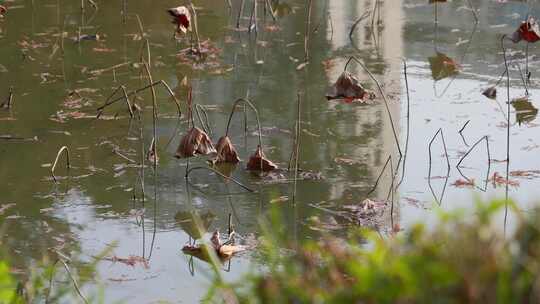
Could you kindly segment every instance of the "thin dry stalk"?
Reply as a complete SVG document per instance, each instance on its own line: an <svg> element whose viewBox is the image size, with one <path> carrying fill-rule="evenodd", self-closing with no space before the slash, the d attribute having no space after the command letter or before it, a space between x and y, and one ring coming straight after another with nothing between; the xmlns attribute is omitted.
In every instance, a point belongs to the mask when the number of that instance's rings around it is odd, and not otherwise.
<svg viewBox="0 0 540 304"><path fill-rule="evenodd" d="M236 29L239 29L240 27L240 21L243 13L245 2L245 0L241 0L237 17L236 24Z"/></svg>
<svg viewBox="0 0 540 304"><path fill-rule="evenodd" d="M408 150L409 137L410 131L410 99L409 88L408 79L407 68L407 64L406 60L403 60L404 77L406 90L407 104L406 120L407 128L405 145L403 159L403 164L401 178L398 184L398 187L403 182L405 174L406 158ZM396 170L398 170L397 167Z"/></svg>
<svg viewBox="0 0 540 304"><path fill-rule="evenodd" d="M156 93L154 87L155 86L151 86L152 101L153 119L153 138L155 141L153 146L154 150L154 155L157 159L156 145L157 147L157 118L158 120L157 106ZM148 64L144 61L144 65L150 85L154 82L153 81L151 73ZM154 170L158 169L157 168L157 161L153 161Z"/></svg>
<svg viewBox="0 0 540 304"><path fill-rule="evenodd" d="M353 34L358 24L363 20L368 17L371 13L370 11L367 11L355 21L351 28L351 29L349 33L349 38L352 42L353 38Z"/></svg>
<svg viewBox="0 0 540 304"><path fill-rule="evenodd" d="M127 96L130 96L135 95L145 90L153 87L160 84L165 87L168 93L175 103L177 108L179 118L181 115L181 111L180 104L169 85L163 80L159 80L141 88L135 90L128 93ZM101 111L105 108L117 102L125 99L125 97L120 97L110 101L106 101L103 105L97 108L98 113L99 112Z"/></svg>
<svg viewBox="0 0 540 304"><path fill-rule="evenodd" d="M190 7L192 11L193 19L194 30L197 43L197 49L199 54L201 54L201 50L200 37L199 38L197 15L195 8L191 2L190 0Z"/></svg>
<svg viewBox="0 0 540 304"><path fill-rule="evenodd" d="M510 80L508 68L508 64L506 54L506 49L504 45L504 39L507 38L505 34L501 38L501 48L502 48L505 67L506 77L507 106L507 119L506 150L506 174L505 193L505 197L506 201L505 205L504 226L504 232L506 235L506 229L508 210L509 189L509 185L508 180L509 180L510 160L510 88Z"/></svg>
<svg viewBox="0 0 540 304"><path fill-rule="evenodd" d="M305 53L304 62L308 62L309 60L309 44L310 32L311 24L312 4L313 0L308 0L307 12L306 23L306 27L304 35L304 49Z"/></svg>
<svg viewBox="0 0 540 304"><path fill-rule="evenodd" d="M256 34L257 34L258 31L257 26L257 0L253 0L253 8L251 14L248 29L248 31L250 34L253 28Z"/></svg>
<svg viewBox="0 0 540 304"><path fill-rule="evenodd" d="M63 152L65 151L66 153L66 166L68 173L71 166L70 165L69 148L66 146L62 146L59 150L56 157L52 167L51 168L51 176L52 176L55 183L57 183L58 182L55 175L54 174L57 164L62 153Z"/></svg>
<svg viewBox="0 0 540 304"><path fill-rule="evenodd" d="M63 266L71 280L77 293L84 303L87 304L89 303L87 299L83 294L77 282L73 276L68 265L67 264L63 259L57 259L53 265L53 270L52 268L51 274L49 278L49 288L47 289L47 293L45 299L45 303L48 304L49 302L50 293L52 289L53 285L53 281L54 275L56 269L56 265L60 262Z"/></svg>
<svg viewBox="0 0 540 304"><path fill-rule="evenodd" d="M386 95L379 82L373 75L371 72L360 60L353 56L354 57L350 57L345 66L344 70L346 70L349 63L353 60L357 62L368 74L370 77L375 83L384 101L387 113L391 124L391 128L394 136L394 138L400 157L401 158L403 154L402 153L400 146L399 141L392 116L389 108L388 101Z"/></svg>
<svg viewBox="0 0 540 304"><path fill-rule="evenodd" d="M9 93L7 98L5 102L3 102L0 106L0 108L11 109L13 102L13 86L10 86Z"/></svg>

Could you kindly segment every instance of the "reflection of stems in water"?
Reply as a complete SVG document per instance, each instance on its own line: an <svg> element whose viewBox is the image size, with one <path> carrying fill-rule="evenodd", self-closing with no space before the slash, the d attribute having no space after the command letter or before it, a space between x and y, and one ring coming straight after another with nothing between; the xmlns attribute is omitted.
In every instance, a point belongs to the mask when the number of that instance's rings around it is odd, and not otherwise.
<svg viewBox="0 0 540 304"><path fill-rule="evenodd" d="M442 128L439 128L438 130L430 141L428 146L429 156L428 180L428 184L433 195L436 201L439 205L441 205L444 194L449 177L450 173L450 163L446 144L445 142L443 133ZM441 193L440 198L437 198L431 184L432 162L432 145L435 139L439 133L441 138L444 150L447 163L447 171L445 181L442 192Z"/></svg>
<svg viewBox="0 0 540 304"><path fill-rule="evenodd" d="M255 191L241 183L232 177L227 176L216 170L212 168L208 167L204 167L198 166L200 167L193 167L186 171L185 179L188 180L189 178L189 174L193 171L202 169L211 171L214 173L227 180L230 180L242 188L250 192L255 192Z"/></svg>
<svg viewBox="0 0 540 304"><path fill-rule="evenodd" d="M251 33L253 27L256 35L258 34L257 23L257 4L258 0L253 0L253 7L251 12L250 19L248 27L248 32Z"/></svg>
<svg viewBox="0 0 540 304"><path fill-rule="evenodd" d="M353 43L353 37L352 37L355 30L358 24L363 20L369 16L371 12L369 11L367 11L355 21L350 30L349 34L349 38Z"/></svg>
<svg viewBox="0 0 540 304"><path fill-rule="evenodd" d="M153 122L153 146L154 159L153 163L154 171L158 170L157 169L157 153L156 149L157 145L157 118L158 120L157 105L156 94L155 90L153 86L151 86L152 102L153 118L152 122ZM152 76L149 67L148 63L144 62L143 63L150 84L154 83L153 82Z"/></svg>
<svg viewBox="0 0 540 304"><path fill-rule="evenodd" d="M485 185L484 189L480 188L476 185L477 188L484 192L487 190L487 185L489 178L490 169L491 163L491 159L489 145L488 136L486 135L479 139L462 157L457 164L456 167L461 176L467 180L469 182L473 182L469 178L462 173L461 168L460 166L462 162L472 151L481 141L485 140L486 144L487 154L487 162L488 164L486 177L485 181Z"/></svg>
<svg viewBox="0 0 540 304"><path fill-rule="evenodd" d="M466 127L470 122L470 120L468 120L462 127L458 132L458 135L459 133L464 143L467 147L469 147L468 143L466 141L464 136L462 132L463 132Z"/></svg>
<svg viewBox="0 0 540 304"><path fill-rule="evenodd" d="M153 250L154 247L157 230L157 197L158 189L157 174L157 170L154 170L154 199L153 226L153 230L151 244L149 254L147 260L150 260ZM157 155L155 155L155 159L154 163L157 163ZM154 152L155 150L155 145L154 147Z"/></svg>
<svg viewBox="0 0 540 304"><path fill-rule="evenodd" d="M458 133L462 133L466 127L470 122L470 120L468 120L462 127L458 132Z"/></svg>
<svg viewBox="0 0 540 304"><path fill-rule="evenodd" d="M245 0L241 0L239 8L239 11L237 17L236 25L236 29L239 29L240 25L240 20L242 16L245 2Z"/></svg>
<svg viewBox="0 0 540 304"><path fill-rule="evenodd" d="M273 22L276 22L277 20L273 9L269 1L271 0L264 0L265 2L265 7L268 7L268 11L269 11L271 16L273 20Z"/></svg>
<svg viewBox="0 0 540 304"><path fill-rule="evenodd" d="M406 60L403 60L404 77L406 90L407 104L407 110L406 114L407 128L405 145L404 149L403 162L402 173L401 178L398 184L398 187L403 182L405 174L406 156L407 156L409 139L410 127L410 98L408 80L407 68L407 64ZM395 169L398 170L398 168Z"/></svg>
<svg viewBox="0 0 540 304"><path fill-rule="evenodd" d="M389 108L388 101L386 95L379 82L374 76L371 72L360 60L353 56L351 57L350 57L346 64L344 68L344 71L346 71L348 64L353 60L357 62L368 74L370 77L375 83L384 101L387 113L391 124L391 128L394 136L395 143L397 147L400 158L400 160L403 155L400 146L395 127L393 119Z"/></svg>
<svg viewBox="0 0 540 304"><path fill-rule="evenodd" d="M475 20L475 24L478 24L479 20L477 15L475 7L473 6L470 0L467 0L467 5L468 3L469 8L471 11Z"/></svg>
<svg viewBox="0 0 540 304"><path fill-rule="evenodd" d="M381 171L376 180L374 185L370 191L365 195L368 196L375 191L384 172L387 166L390 162L392 158L391 154L387 159Z"/></svg>
<svg viewBox="0 0 540 304"><path fill-rule="evenodd" d="M54 173L56 167L60 157L63 151L64 152L65 150L66 158L66 167L69 174L70 165L69 148L66 146L62 146L59 150L56 157L53 165L51 168L51 174L55 183L57 183L58 182Z"/></svg>
<svg viewBox="0 0 540 304"><path fill-rule="evenodd" d="M506 229L508 210L508 203L509 185L508 180L509 182L509 176L510 154L510 88L510 81L508 69L508 65L506 55L506 49L504 45L504 39L507 38L505 34L501 38L501 46L503 53L506 75L506 80L507 102L507 132L506 163L506 176L505 197L506 201L505 205L504 226L504 232L506 235Z"/></svg>
<svg viewBox="0 0 540 304"><path fill-rule="evenodd" d="M308 0L307 12L306 23L306 27L304 35L304 49L305 53L304 62L308 62L309 60L309 42L310 34L311 22L312 4L313 0Z"/></svg>
<svg viewBox="0 0 540 304"><path fill-rule="evenodd" d="M391 224L392 230L394 226L394 221L393 217L394 213L394 182L395 178L392 178L390 187L389 192L389 196L391 193L391 211L390 209L391 215L390 213ZM391 158L390 161L390 166L391 176L395 176L394 174L393 163ZM388 201L388 194L386 200Z"/></svg>

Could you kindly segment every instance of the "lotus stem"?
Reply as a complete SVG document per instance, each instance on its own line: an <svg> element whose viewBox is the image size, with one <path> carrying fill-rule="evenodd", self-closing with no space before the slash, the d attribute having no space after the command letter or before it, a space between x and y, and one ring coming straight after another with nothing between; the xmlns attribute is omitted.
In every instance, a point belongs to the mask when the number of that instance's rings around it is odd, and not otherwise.
<svg viewBox="0 0 540 304"><path fill-rule="evenodd" d="M258 112L255 106L248 99L240 98L234 102L227 124L225 136L228 136L231 121L236 109L237 105L241 102L242 102L246 105L247 105L252 109L255 114L258 128L258 137L259 145L261 148L261 150L263 150L262 141L262 131Z"/></svg>
<svg viewBox="0 0 540 304"><path fill-rule="evenodd" d="M508 68L508 64L506 54L506 49L504 45L504 39L508 37L505 35L503 35L500 40L503 53L506 75L506 80L507 102L507 118L506 151L506 171L505 200L506 200L505 204L504 227L504 233L506 236L506 229L508 210L509 189L509 185L508 180L509 180L510 158L510 88L509 90L510 84L510 80Z"/></svg>
<svg viewBox="0 0 540 304"><path fill-rule="evenodd" d="M345 72L349 64L352 60L356 61L368 74L370 77L375 83L379 91L383 98L388 116L391 124L391 127L400 158L403 156L400 146L399 141L391 113L389 108L388 101L386 95L379 82L374 76L371 72L360 60L353 56L351 57L350 57L346 64L344 68Z"/></svg>
<svg viewBox="0 0 540 304"><path fill-rule="evenodd" d="M202 127L207 134L211 135L212 133L211 127L210 127L208 114L206 110L203 106L199 104L195 104L195 111L197 115L199 121ZM203 121L200 113L202 113L204 117L204 123Z"/></svg>
<svg viewBox="0 0 540 304"><path fill-rule="evenodd" d="M55 170L60 157L63 151L64 152L65 150L66 154L66 166L69 173L70 165L69 148L66 146L62 146L59 150L56 157L52 167L51 168L51 174L55 183L57 183L58 182L54 173Z"/></svg>

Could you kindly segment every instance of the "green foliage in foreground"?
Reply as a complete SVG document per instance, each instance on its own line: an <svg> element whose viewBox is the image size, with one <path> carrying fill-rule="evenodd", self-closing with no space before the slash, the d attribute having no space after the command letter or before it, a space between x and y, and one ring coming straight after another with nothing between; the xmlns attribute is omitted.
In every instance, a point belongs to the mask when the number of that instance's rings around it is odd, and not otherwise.
<svg viewBox="0 0 540 304"><path fill-rule="evenodd" d="M390 237L382 237L374 232L362 231L351 232L345 240L329 236L297 246L285 241L285 233L276 220L264 226L266 230L263 247L268 269L262 272L250 274L238 283L228 284L217 282L211 290L209 297L215 299L216 291L227 302L254 303L540 303L540 243L539 216L535 211L529 218L520 218L518 227L513 234L506 237L502 234L502 219L499 215L504 209L505 202L497 201L488 204L478 203L474 214L461 212L442 213L438 227L429 230L419 223L406 232Z"/></svg>

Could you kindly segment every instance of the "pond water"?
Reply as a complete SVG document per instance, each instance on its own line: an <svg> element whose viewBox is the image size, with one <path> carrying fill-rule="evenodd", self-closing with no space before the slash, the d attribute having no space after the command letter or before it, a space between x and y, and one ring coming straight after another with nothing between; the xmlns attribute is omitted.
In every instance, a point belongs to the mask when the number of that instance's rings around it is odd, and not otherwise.
<svg viewBox="0 0 540 304"><path fill-rule="evenodd" d="M98 263L96 284L85 285L83 292L91 294L102 288L107 302L148 303L163 301L174 303L196 303L206 294L212 267L181 252L195 234L192 214L198 214L210 231L228 231L229 214L241 242L254 243L260 235L259 220L274 206L281 211L283 227L295 241L318 237L324 228L340 235L350 224L347 205L359 205L367 198L387 201L386 207L375 215L355 217L356 224L367 225L386 235L417 222L436 224L435 209L469 208L475 199L504 198L507 144L505 79L499 83L496 101L484 97L481 91L496 84L505 67L499 37L513 32L528 13L540 13L537 7L519 1L473 1L478 13L478 25L465 0L437 4L437 25L434 21L434 6L424 1L380 1L372 29L371 16L359 23L350 39L349 32L356 20L376 4L372 1L313 0L309 44L309 64L301 67L305 54L306 9L304 1L271 1L279 7L276 23L269 15L263 16L263 0L258 4L258 35L235 29L240 1L233 1L232 15L225 1L196 0L200 40L218 49L205 63L193 64L182 51L189 46L186 39L175 41L172 37L174 27L165 9L180 4L174 1L129 1L122 16L123 2L100 1L97 13L88 3L83 13L77 2L8 0L9 11L0 23L0 104L13 86L13 107L0 110L0 222L3 249L20 277L45 256L57 251L86 262L108 249L107 256L147 258L147 267L103 260ZM232 104L238 98L248 97L259 110L265 154L281 168L287 168L293 148L298 94L301 101L299 168L312 174L294 185L291 174L261 176L245 171L246 162L257 146L257 130L253 114L248 110L247 133L240 110L232 121L230 136L243 160L231 174L256 192L250 192L203 169L190 172L189 184L184 177L188 160L173 157L188 124L186 105L187 87L191 85L193 101L207 110L214 142L224 134ZM510 196L524 213L536 207L540 169L537 103L538 46L508 43L511 100L525 95L519 71L530 71L529 100L510 106ZM152 97L148 89L131 99L142 108L142 119L131 119L123 103L112 104L98 120L95 111L120 84L129 92L145 86L149 80L141 71L140 58L147 56L146 38L149 46L152 78L168 83L181 103L183 114L179 120L176 108L166 91L156 86L158 117L155 130L159 163L156 172L147 159L141 184L141 150L148 151L153 136ZM384 87L388 97L388 111L370 76L354 61L347 68L377 95L369 104L325 99L326 89L338 79L350 55L362 60ZM234 257L222 267L226 280L238 279L248 270L265 264L254 249ZM67 177L63 155L56 169L58 183L54 183L49 171L61 146L69 147L71 168ZM489 156L482 140L462 163L462 172L475 186L460 186L465 179L455 167L463 155L485 135L489 144ZM460 73L445 76L434 64L438 59L446 69L456 61ZM449 172L441 137L434 138L430 160L429 143L440 128L444 137L450 167ZM247 27L253 1L246 1L241 27ZM406 59L410 102L408 104L402 60ZM206 158L191 158L188 166L206 166ZM405 160L400 161L389 113ZM512 226L512 214L500 219L500 227Z"/></svg>

